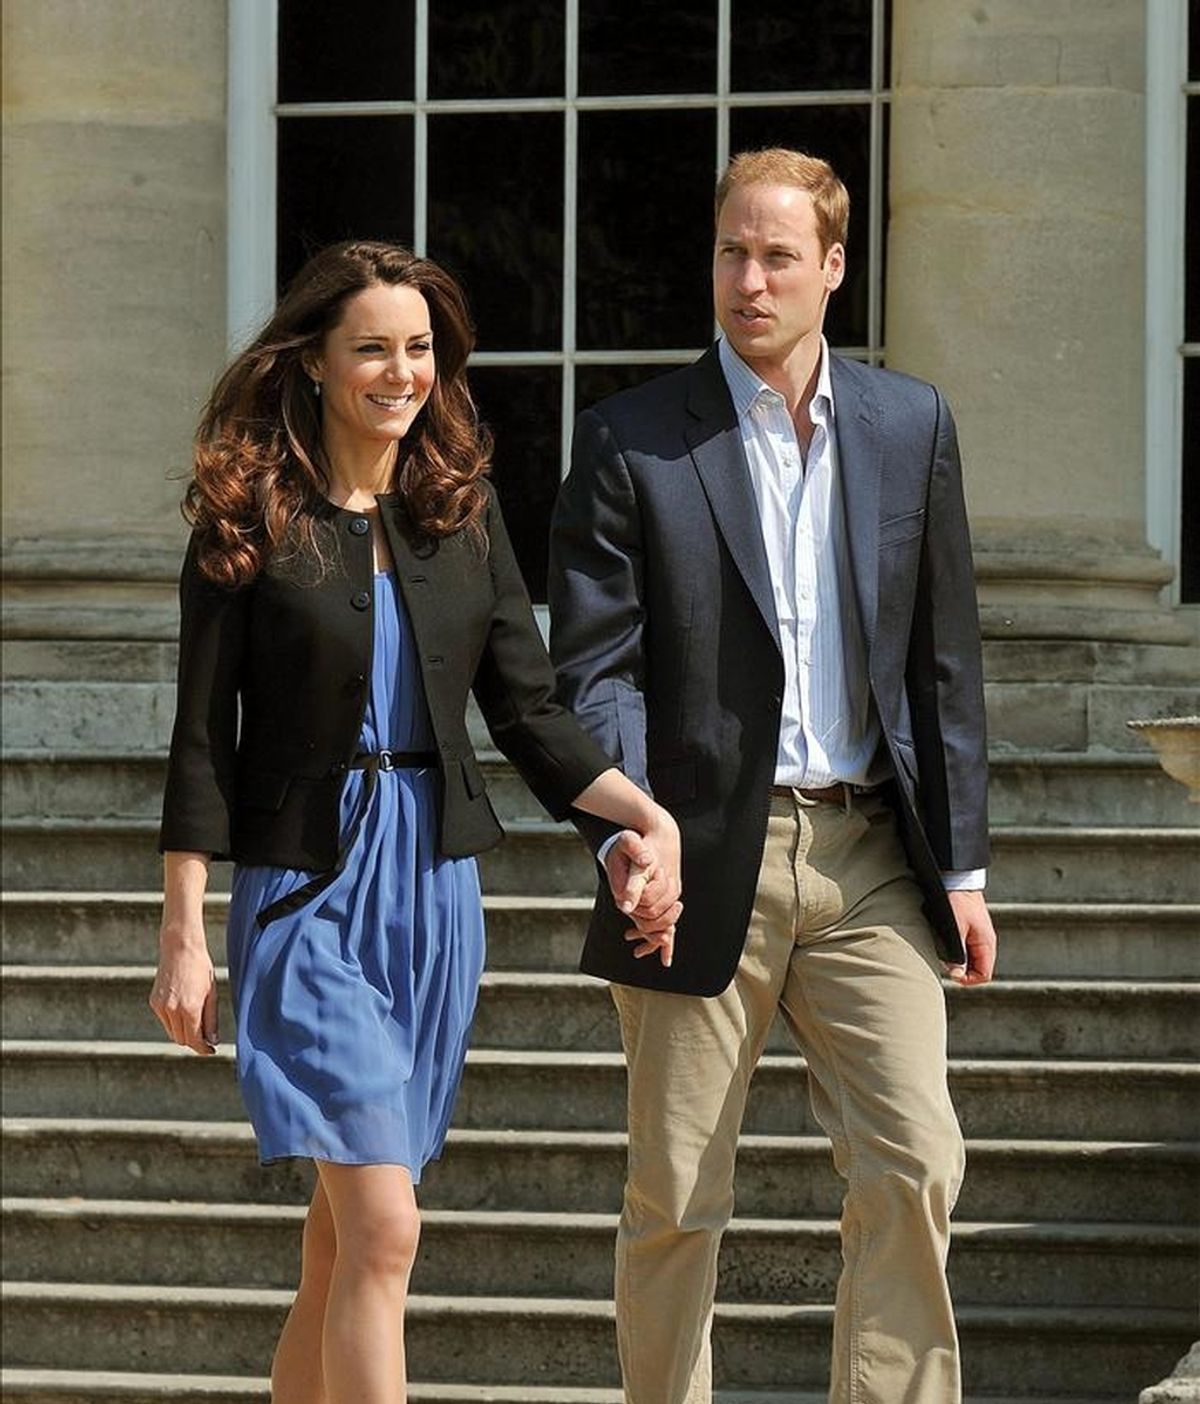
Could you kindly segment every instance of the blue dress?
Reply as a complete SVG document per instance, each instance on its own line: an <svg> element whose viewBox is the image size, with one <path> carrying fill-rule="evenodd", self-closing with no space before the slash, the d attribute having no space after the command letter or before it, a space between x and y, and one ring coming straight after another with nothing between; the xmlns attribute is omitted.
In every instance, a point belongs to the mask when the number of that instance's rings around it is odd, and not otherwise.
<svg viewBox="0 0 1200 1404"><path fill-rule="evenodd" d="M418 1182L422 1168L443 1146L461 1074L486 950L476 860L440 858L436 845L435 769L382 771L340 875L306 905L258 929L257 912L307 882L308 871L241 865L234 872L228 929L228 957L236 1026L237 1074L264 1163L295 1155L349 1164L402 1164ZM392 573L378 573L374 582L375 623L372 676L359 750L428 750L435 746L409 620ZM358 819L365 774L350 770L340 804L343 838Z"/></svg>

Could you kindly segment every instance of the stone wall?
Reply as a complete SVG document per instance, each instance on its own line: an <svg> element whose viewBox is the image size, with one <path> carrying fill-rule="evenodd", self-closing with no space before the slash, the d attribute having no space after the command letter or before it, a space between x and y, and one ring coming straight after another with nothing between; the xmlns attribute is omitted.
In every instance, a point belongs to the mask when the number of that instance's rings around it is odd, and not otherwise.
<svg viewBox="0 0 1200 1404"><path fill-rule="evenodd" d="M221 0L5 0L3 11L4 119L3 260L4 281L3 438L4 532L8 575L32 579L130 577L175 570L182 533L178 505L196 413L224 355L226 6Z"/></svg>

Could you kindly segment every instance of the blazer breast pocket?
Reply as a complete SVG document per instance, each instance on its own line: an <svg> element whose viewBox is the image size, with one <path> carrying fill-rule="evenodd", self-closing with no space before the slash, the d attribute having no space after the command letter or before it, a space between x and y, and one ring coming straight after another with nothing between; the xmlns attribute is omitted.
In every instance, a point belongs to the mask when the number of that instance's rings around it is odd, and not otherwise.
<svg viewBox="0 0 1200 1404"><path fill-rule="evenodd" d="M897 545L921 536L924 530L925 510L921 509L890 518L880 523L878 543L880 549Z"/></svg>

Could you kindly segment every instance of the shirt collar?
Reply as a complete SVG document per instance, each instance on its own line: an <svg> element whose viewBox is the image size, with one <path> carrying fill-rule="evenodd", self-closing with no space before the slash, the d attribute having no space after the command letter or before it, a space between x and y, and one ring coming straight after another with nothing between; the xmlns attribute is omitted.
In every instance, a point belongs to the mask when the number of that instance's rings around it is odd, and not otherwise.
<svg viewBox="0 0 1200 1404"><path fill-rule="evenodd" d="M739 420L745 419L755 403L762 396L780 401L784 398L763 380L733 349L723 335L718 342L718 357ZM834 419L834 405L830 367L830 357L826 339L822 335L817 383L809 411L823 409L830 420Z"/></svg>

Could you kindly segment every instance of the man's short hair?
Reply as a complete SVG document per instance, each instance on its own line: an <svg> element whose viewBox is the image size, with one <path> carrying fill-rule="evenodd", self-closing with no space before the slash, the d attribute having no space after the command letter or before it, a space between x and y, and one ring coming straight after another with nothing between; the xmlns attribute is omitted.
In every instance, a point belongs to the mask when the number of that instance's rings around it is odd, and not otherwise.
<svg viewBox="0 0 1200 1404"><path fill-rule="evenodd" d="M834 243L846 244L850 204L848 190L827 161L801 151L778 147L743 152L733 157L717 185L715 207L716 219L733 188L753 184L766 184L791 186L807 191L813 200L817 230L823 258Z"/></svg>

